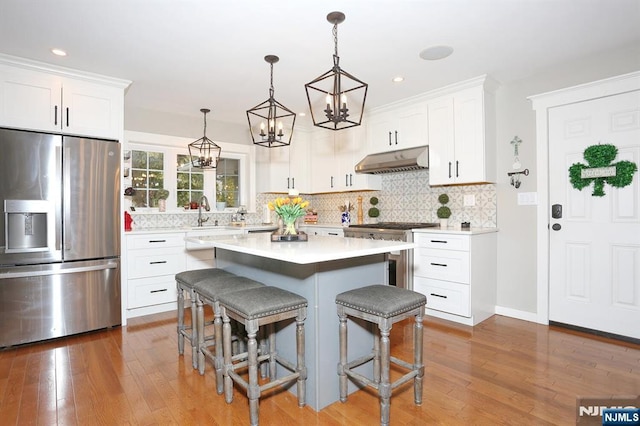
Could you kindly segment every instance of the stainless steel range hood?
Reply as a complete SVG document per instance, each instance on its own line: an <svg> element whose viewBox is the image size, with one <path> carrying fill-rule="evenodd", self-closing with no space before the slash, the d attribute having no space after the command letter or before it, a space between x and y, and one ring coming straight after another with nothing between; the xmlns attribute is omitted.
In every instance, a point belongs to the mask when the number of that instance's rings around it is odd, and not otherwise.
<svg viewBox="0 0 640 426"><path fill-rule="evenodd" d="M355 166L355 172L363 174L378 174L407 171L423 169L428 168L428 146L417 147L368 155Z"/></svg>

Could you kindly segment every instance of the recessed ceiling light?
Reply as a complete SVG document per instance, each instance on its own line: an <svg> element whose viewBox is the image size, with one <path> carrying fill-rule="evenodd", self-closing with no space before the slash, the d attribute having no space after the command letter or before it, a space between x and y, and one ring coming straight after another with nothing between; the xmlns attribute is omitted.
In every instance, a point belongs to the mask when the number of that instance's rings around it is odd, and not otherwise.
<svg viewBox="0 0 640 426"><path fill-rule="evenodd" d="M443 59L449 56L453 53L453 48L449 46L444 46L434 46L427 48L420 52L419 56L425 60L436 60Z"/></svg>
<svg viewBox="0 0 640 426"><path fill-rule="evenodd" d="M306 113L304 112L300 112L298 115L302 117L306 116Z"/></svg>
<svg viewBox="0 0 640 426"><path fill-rule="evenodd" d="M392 80L394 83L398 83L404 81L404 77L400 76L397 76L392 79Z"/></svg>
<svg viewBox="0 0 640 426"><path fill-rule="evenodd" d="M62 57L67 55L66 51L65 51L61 49L56 48L52 48L51 51L54 55L58 56L62 56Z"/></svg>

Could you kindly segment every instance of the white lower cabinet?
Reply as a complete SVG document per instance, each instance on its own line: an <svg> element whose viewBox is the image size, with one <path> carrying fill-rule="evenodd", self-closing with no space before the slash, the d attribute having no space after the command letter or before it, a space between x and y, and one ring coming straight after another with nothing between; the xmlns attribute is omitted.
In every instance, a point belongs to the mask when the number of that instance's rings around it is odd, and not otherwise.
<svg viewBox="0 0 640 426"><path fill-rule="evenodd" d="M233 229L221 229L201 229L184 232L175 232L131 234L125 236L126 245L125 254L126 271L123 275L126 285L126 314L128 318L176 309L177 293L175 274L187 270L205 269L215 267L215 250L196 243L191 243L184 241L186 236L233 235L244 234L245 230L241 228Z"/></svg>
<svg viewBox="0 0 640 426"><path fill-rule="evenodd" d="M318 225L308 225L306 226L300 226L300 229L309 235L328 236L343 237L344 233L343 228L339 227L325 227Z"/></svg>
<svg viewBox="0 0 640 426"><path fill-rule="evenodd" d="M186 263L184 233L166 233L161 234L127 235L126 261L127 265L127 308L129 317L150 313L148 309L139 309L170 303L175 304L177 297L175 279L175 274L186 269Z"/></svg>
<svg viewBox="0 0 640 426"><path fill-rule="evenodd" d="M414 290L427 296L427 314L469 325L475 325L495 314L497 269L496 264L497 236L495 232L473 234L437 233L416 232L413 237L417 247L414 251Z"/></svg>

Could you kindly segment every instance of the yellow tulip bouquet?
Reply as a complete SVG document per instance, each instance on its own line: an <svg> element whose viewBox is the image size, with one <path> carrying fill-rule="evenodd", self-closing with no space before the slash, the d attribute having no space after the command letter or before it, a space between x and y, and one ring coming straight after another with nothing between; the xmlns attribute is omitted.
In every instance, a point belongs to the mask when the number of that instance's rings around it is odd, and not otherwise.
<svg viewBox="0 0 640 426"><path fill-rule="evenodd" d="M306 214L305 208L309 205L309 201L304 201L302 197L296 196L298 197L281 197L277 198L273 201L268 203L268 207L271 211L275 211L278 216L282 219L284 226L283 235L296 235L297 231L295 225L296 220Z"/></svg>

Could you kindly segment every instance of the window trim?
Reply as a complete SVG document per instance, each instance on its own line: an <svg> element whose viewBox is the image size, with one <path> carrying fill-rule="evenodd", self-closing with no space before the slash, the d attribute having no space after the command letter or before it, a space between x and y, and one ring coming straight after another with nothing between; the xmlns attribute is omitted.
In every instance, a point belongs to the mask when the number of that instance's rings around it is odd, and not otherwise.
<svg viewBox="0 0 640 426"><path fill-rule="evenodd" d="M122 150L140 150L164 152L165 184L170 193L167 203L167 213L177 213L181 210L175 206L177 201L177 172L175 162L178 154L188 154L188 144L194 141L188 138L132 131L125 131L125 145ZM215 141L222 149L221 156L225 158L236 159L240 161L240 205L246 206L248 212L256 212L255 157L255 148L251 145L244 145ZM211 202L215 204L215 170L205 171L205 188L213 182L214 194L205 193Z"/></svg>

